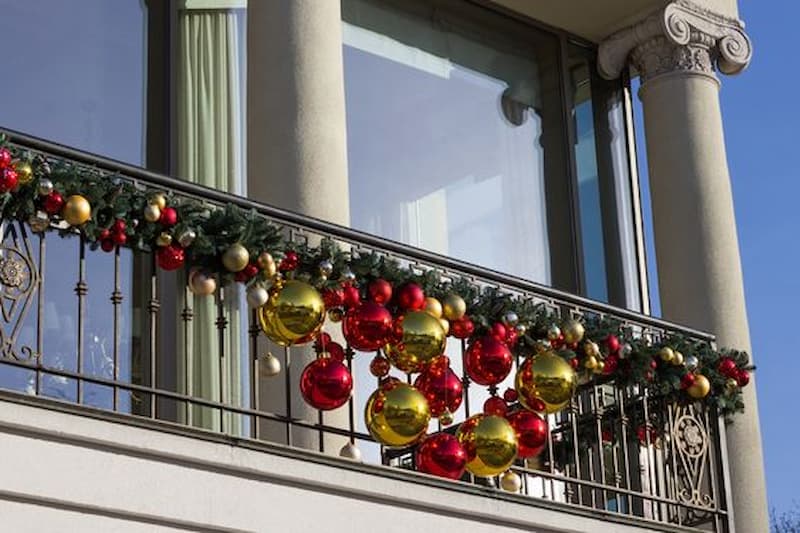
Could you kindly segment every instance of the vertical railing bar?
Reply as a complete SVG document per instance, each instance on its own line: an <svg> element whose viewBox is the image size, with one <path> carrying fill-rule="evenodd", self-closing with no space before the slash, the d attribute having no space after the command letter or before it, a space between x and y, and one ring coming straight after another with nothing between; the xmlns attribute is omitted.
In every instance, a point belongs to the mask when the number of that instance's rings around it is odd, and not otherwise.
<svg viewBox="0 0 800 533"><path fill-rule="evenodd" d="M188 278L184 290L184 307L181 314L181 318L183 322L183 330L184 386L184 390L187 396L193 396L193 391L194 387L192 371L194 368L194 352L189 350L190 342L192 335L192 323L194 315L193 309L190 302L193 302L194 296L189 287L189 281ZM193 410L194 406L189 402L184 402L186 424L193 427Z"/></svg>
<svg viewBox="0 0 800 533"><path fill-rule="evenodd" d="M150 361L150 386L153 391L157 388L158 384L157 373L157 361L158 347L157 343L158 331L158 313L160 306L158 291L158 276L156 260L156 254L152 252L150 264L151 273L150 280L150 298L148 309L150 316L149 341ZM151 392L150 399L150 417L156 420L158 412L157 405L158 399L154 392Z"/></svg>
<svg viewBox="0 0 800 533"><path fill-rule="evenodd" d="M286 437L288 446L292 446L292 416L291 393L291 358L289 346L284 347L285 371L284 377L285 381L286 422Z"/></svg>
<svg viewBox="0 0 800 533"><path fill-rule="evenodd" d="M673 493L671 496L677 503L678 499L677 493L678 495L680 481L678 472L677 461L674 439L674 435L673 430L675 421L673 407L671 406L668 413L669 421L669 428L670 436L669 440L670 444L670 457L672 465L673 481ZM677 505L675 507L677 522L681 526L683 518L681 506Z"/></svg>
<svg viewBox="0 0 800 533"><path fill-rule="evenodd" d="M703 420L709 440L708 451L708 460L707 464L710 480L715 512L715 516L718 516L720 500L719 488L717 476L717 470L714 466L720 463L717 454L717 450L716 443L718 442L717 438L716 431L712 431L712 425L710 419L710 412L708 408L703 408Z"/></svg>
<svg viewBox="0 0 800 533"><path fill-rule="evenodd" d="M258 309L253 309L251 313L251 324L249 330L251 341L250 395L251 395L250 402L251 409L258 410L259 396L258 352L258 336L260 330L258 324ZM251 434L254 439L259 439L260 430L259 429L260 423L258 416L253 416Z"/></svg>
<svg viewBox="0 0 800 533"><path fill-rule="evenodd" d="M651 495L657 495L657 490L655 487L655 457L650 434L650 430L652 426L650 419L649 404L649 396L648 391L645 387L641 399L643 407L645 443L646 450L649 493ZM658 512L656 503L650 498L649 506L653 515L652 519L657 519Z"/></svg>
<svg viewBox="0 0 800 533"><path fill-rule="evenodd" d="M605 462L603 446L602 429L602 423L605 410L605 406L602 400L602 395L598 395L598 386L593 384L592 391L594 400L597 438L598 462L599 474L601 483L605 486L607 482L605 474ZM603 510L607 508L608 494L604 488L601 492L603 503Z"/></svg>
<svg viewBox="0 0 800 533"><path fill-rule="evenodd" d="M348 402L348 420L350 436L350 443L354 445L355 443L355 417L354 394L352 392ZM352 361L354 352L350 345L346 343L345 353L348 369L352 377L353 374L353 368ZM353 386L353 392L357 389ZM380 379L378 379L379 384L380 386ZM380 354L380 350L376 353Z"/></svg>
<svg viewBox="0 0 800 533"><path fill-rule="evenodd" d="M580 411L579 401L573 396L570 400L570 406L568 414L568 419L570 423L572 434L575 477L582 480L582 476L580 464L580 455L577 425L577 418ZM576 488L578 504L583 506L582 486L576 483L575 488Z"/></svg>
<svg viewBox="0 0 800 533"><path fill-rule="evenodd" d="M45 239L46 232L39 233L39 262L38 267L39 271L38 286L37 325L37 368L35 378L35 395L41 394L42 380L42 373L41 368L43 365L43 342L44 316L45 297L44 293L45 285L46 253L46 244Z"/></svg>
<svg viewBox="0 0 800 533"><path fill-rule="evenodd" d="M626 394L623 388L617 388L620 417L620 441L622 446L623 460L623 464L625 476L625 489L631 490L631 480L630 471L631 467L630 460L631 460L628 448L628 429L630 422L626 414L625 409ZM626 494L627 506L627 514L633 514L633 500L630 494Z"/></svg>
<svg viewBox="0 0 800 533"><path fill-rule="evenodd" d="M120 307L123 300L123 296L120 287L120 247L116 245L114 256L114 288L112 292L111 299L113 310L113 378L116 384L120 378L119 366L120 336ZM118 403L119 389L115 383L113 390L113 409L116 413L118 409Z"/></svg>
<svg viewBox="0 0 800 533"><path fill-rule="evenodd" d="M324 444L324 437L325 433L324 428L324 418L322 410L318 410L318 423L319 427L318 434L318 447L320 453L324 453L325 449Z"/></svg>
<svg viewBox="0 0 800 533"><path fill-rule="evenodd" d="M85 278L86 273L85 238L81 233L79 248L79 278L75 288L75 291L78 298L77 351L77 370L78 374L83 374L84 343L85 297L88 292L88 285ZM77 404L83 404L83 380L78 377L77 384Z"/></svg>
<svg viewBox="0 0 800 533"><path fill-rule="evenodd" d="M225 350L225 332L227 325L227 318L225 315L225 289L222 285L223 281L220 274L218 281L218 289L216 293L217 307L217 317L216 322L218 333L218 352L219 350L218 363L219 395L219 403L223 405L226 403L226 398L225 369L226 365ZM227 413L224 408L220 407L220 432L225 434L226 430L225 418Z"/></svg>

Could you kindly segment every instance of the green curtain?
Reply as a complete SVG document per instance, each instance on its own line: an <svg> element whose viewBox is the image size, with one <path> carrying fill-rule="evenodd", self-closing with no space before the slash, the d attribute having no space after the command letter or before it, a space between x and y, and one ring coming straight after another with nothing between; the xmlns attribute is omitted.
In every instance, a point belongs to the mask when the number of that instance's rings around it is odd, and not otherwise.
<svg viewBox="0 0 800 533"><path fill-rule="evenodd" d="M231 10L187 10L178 12L179 35L176 104L177 108L177 175L190 181L236 194L243 194L243 169L241 61L238 14ZM242 350L247 347L243 338L246 315L242 305L241 291L235 287L225 290L224 312L228 321L223 340L223 354L220 353L220 344L216 322L218 314L215 298L208 296L194 296L186 291L179 291L183 300L179 308L192 308L193 316L185 331L177 332L179 352L185 354L179 374L183 377L184 393L216 401L220 399L220 389L224 391L223 402L242 406ZM196 406L189 411L187 423L208 429L220 430L220 411ZM233 433L241 432L241 417L225 415L225 431ZM224 356L220 367L220 355Z"/></svg>

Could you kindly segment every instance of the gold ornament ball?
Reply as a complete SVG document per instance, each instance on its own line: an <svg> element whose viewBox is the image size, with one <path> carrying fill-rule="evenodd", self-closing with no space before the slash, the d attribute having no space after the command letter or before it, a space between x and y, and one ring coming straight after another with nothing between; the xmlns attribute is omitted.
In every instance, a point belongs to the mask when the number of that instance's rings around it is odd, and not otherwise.
<svg viewBox="0 0 800 533"><path fill-rule="evenodd" d="M161 209L156 205L152 204L148 204L143 211L143 215L146 221L151 222L156 222L160 219L161 215Z"/></svg>
<svg viewBox="0 0 800 533"><path fill-rule="evenodd" d="M730 393L735 392L738 388L738 383L735 379L731 378L728 378L725 383L725 386L726 390Z"/></svg>
<svg viewBox="0 0 800 533"><path fill-rule="evenodd" d="M529 358L520 366L515 377L515 387L517 391L519 400L528 410L535 411L543 406L545 413L554 413L559 411L567 405L575 393L578 379L575 371L567 361L552 351L547 351Z"/></svg>
<svg viewBox="0 0 800 533"><path fill-rule="evenodd" d="M222 260L224 267L231 272L239 272L245 268L248 264L250 259L248 250L241 243L237 243L232 245L223 253Z"/></svg>
<svg viewBox="0 0 800 533"><path fill-rule="evenodd" d="M674 351L669 347L664 347L659 350L658 354L660 359L665 362L670 362L674 359L675 355Z"/></svg>
<svg viewBox="0 0 800 533"><path fill-rule="evenodd" d="M584 351L587 356L591 356L596 358L600 356L600 349L597 343L591 341L587 341L584 345Z"/></svg>
<svg viewBox="0 0 800 533"><path fill-rule="evenodd" d="M258 256L257 261L258 267L262 270L266 278L270 279L276 275L277 271L277 266L272 255L267 252L263 252Z"/></svg>
<svg viewBox="0 0 800 533"><path fill-rule="evenodd" d="M508 492L514 493L518 493L522 486L522 479L516 472L509 470L502 475L500 479L500 485L502 489Z"/></svg>
<svg viewBox="0 0 800 533"><path fill-rule="evenodd" d="M343 309L337 307L332 309L328 310L328 317L332 322L337 323L342 321L344 317L344 313Z"/></svg>
<svg viewBox="0 0 800 533"><path fill-rule="evenodd" d="M325 306L320 293L312 286L302 281L292 280L284 283L280 286L273 287L267 303L258 310L259 321L262 329L269 338L281 346L287 346L306 343L314 339L323 325L325 316Z"/></svg>
<svg viewBox="0 0 800 533"><path fill-rule="evenodd" d="M196 295L206 296L213 294L216 290L217 286L215 278L212 276L208 276L198 269L192 269L189 274L188 281L189 288L192 293Z"/></svg>
<svg viewBox="0 0 800 533"><path fill-rule="evenodd" d="M398 322L398 326L402 331L398 340L387 345L385 349L386 354L392 364L402 371L408 373L420 371L423 365L443 353L446 342L446 336L445 331L439 319L424 311L412 311L405 314Z"/></svg>
<svg viewBox="0 0 800 533"><path fill-rule="evenodd" d="M711 387L709 380L702 374L696 374L694 383L687 389L687 392L692 398L697 399L701 399L705 397L709 394Z"/></svg>
<svg viewBox="0 0 800 533"><path fill-rule="evenodd" d="M452 424L454 420L454 416L449 410L445 408L438 418L440 423L444 426L448 426Z"/></svg>
<svg viewBox="0 0 800 533"><path fill-rule="evenodd" d="M672 364L676 366L680 366L684 364L685 360L684 356L681 352L677 351L674 351L673 359L671 360Z"/></svg>
<svg viewBox="0 0 800 533"><path fill-rule="evenodd" d="M590 355L585 359L584 363L584 367L589 370L593 370L597 368L599 362L596 356L592 355Z"/></svg>
<svg viewBox="0 0 800 533"><path fill-rule="evenodd" d="M517 457L518 445L516 432L506 419L498 416L478 414L464 421L457 431L456 436L466 450L468 458L467 470L476 476L487 477L498 475L507 470L513 463Z"/></svg>
<svg viewBox="0 0 800 533"><path fill-rule="evenodd" d="M165 247L171 244L173 239L171 235L166 232L162 232L157 236L156 241L157 246L161 247Z"/></svg>
<svg viewBox="0 0 800 533"><path fill-rule="evenodd" d="M467 308L466 303L462 297L454 293L449 293L442 301L443 317L450 321L457 320L463 318L466 313Z"/></svg>
<svg viewBox="0 0 800 533"><path fill-rule="evenodd" d="M281 370L281 361L271 353L268 353L258 359L258 370L261 377L273 377L279 374Z"/></svg>
<svg viewBox="0 0 800 533"><path fill-rule="evenodd" d="M561 329L563 333L565 343L572 344L577 343L582 340L585 333L585 329L582 323L575 319L571 319L566 321Z"/></svg>
<svg viewBox="0 0 800 533"><path fill-rule="evenodd" d="M383 445L390 447L403 447L412 444L421 438L426 432L431 416L429 405L424 395L412 386L398 381L392 381L382 385L370 395L365 407L365 420L367 429L374 438Z"/></svg>
<svg viewBox="0 0 800 533"><path fill-rule="evenodd" d="M598 362L595 368L594 369L595 374L602 374L605 368L605 362L603 361L598 361Z"/></svg>
<svg viewBox="0 0 800 533"><path fill-rule="evenodd" d="M21 185L25 185L29 183L33 180L33 169L30 163L25 161L21 161L16 166L16 170L18 178L18 183Z"/></svg>
<svg viewBox="0 0 800 533"><path fill-rule="evenodd" d="M425 297L425 303L424 310L433 316L437 318L442 318L443 314L443 307L439 300L435 298L431 297Z"/></svg>
<svg viewBox="0 0 800 533"><path fill-rule="evenodd" d="M91 216L91 207L87 199L80 195L71 195L66 201L61 214L63 219L72 226L80 226L89 220Z"/></svg>
<svg viewBox="0 0 800 533"><path fill-rule="evenodd" d="M444 318L440 318L439 321L444 331L445 335L449 335L449 331L450 325L448 320Z"/></svg>
<svg viewBox="0 0 800 533"><path fill-rule="evenodd" d="M167 205L166 199L165 195L161 194L162 193L158 193L150 196L148 200L148 204L157 207L160 211L164 209Z"/></svg>

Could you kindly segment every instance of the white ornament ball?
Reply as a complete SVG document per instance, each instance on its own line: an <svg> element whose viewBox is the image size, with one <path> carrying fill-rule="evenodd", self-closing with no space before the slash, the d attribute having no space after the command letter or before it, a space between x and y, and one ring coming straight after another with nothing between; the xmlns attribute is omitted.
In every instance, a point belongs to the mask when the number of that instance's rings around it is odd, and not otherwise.
<svg viewBox="0 0 800 533"><path fill-rule="evenodd" d="M212 294L216 291L217 285L215 278L207 275L198 269L192 269L189 275L188 282L190 291L196 295L206 296Z"/></svg>
<svg viewBox="0 0 800 533"><path fill-rule="evenodd" d="M509 470L502 475L500 479L500 484L503 490L514 493L518 493L522 486L522 479L516 472Z"/></svg>
<svg viewBox="0 0 800 533"><path fill-rule="evenodd" d="M346 443L341 449L339 453L341 457L353 460L358 462L362 461L362 455L360 449L353 443Z"/></svg>
<svg viewBox="0 0 800 533"><path fill-rule="evenodd" d="M280 360L271 353L267 353L266 355L259 358L258 365L259 373L261 377L273 377L277 375L281 372L281 365Z"/></svg>
<svg viewBox="0 0 800 533"><path fill-rule="evenodd" d="M269 298L269 294L265 288L259 285L254 285L247 290L247 302L251 308L257 308L261 307L266 304Z"/></svg>

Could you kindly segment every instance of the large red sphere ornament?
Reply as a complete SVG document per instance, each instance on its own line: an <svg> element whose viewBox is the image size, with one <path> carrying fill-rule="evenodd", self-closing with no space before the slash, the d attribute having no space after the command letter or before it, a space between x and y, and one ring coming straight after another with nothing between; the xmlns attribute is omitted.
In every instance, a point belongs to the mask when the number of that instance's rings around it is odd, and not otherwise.
<svg viewBox="0 0 800 533"><path fill-rule="evenodd" d="M521 458L527 458L535 456L542 452L547 442L548 430L548 426L546 420L536 413L525 410L519 410L510 414L507 418L516 433L518 441L518 456Z"/></svg>
<svg viewBox="0 0 800 533"><path fill-rule="evenodd" d="M383 279L376 279L369 284L368 289L369 294L372 301L378 304L386 304L392 298L392 287L390 283Z"/></svg>
<svg viewBox="0 0 800 533"><path fill-rule="evenodd" d="M425 304L425 296L421 287L414 283L407 283L400 288L397 295L397 303L402 309L409 310L420 310L424 308Z"/></svg>
<svg viewBox="0 0 800 533"><path fill-rule="evenodd" d="M368 301L348 311L342 324L342 331L345 338L353 349L363 351L374 351L385 345L392 331L393 323L393 318L388 309L377 303Z"/></svg>
<svg viewBox="0 0 800 533"><path fill-rule="evenodd" d="M431 415L437 418L447 411L453 414L460 406L463 399L463 385L461 381L448 364L438 365L435 360L416 378L414 385L427 399L430 407Z"/></svg>
<svg viewBox="0 0 800 533"><path fill-rule="evenodd" d="M183 248L178 245L173 244L168 246L159 248L157 252L157 262L160 268L167 271L173 271L183 266L185 258L185 253Z"/></svg>
<svg viewBox="0 0 800 533"><path fill-rule="evenodd" d="M319 410L331 410L343 406L349 399L352 392L353 380L348 368L341 362L329 357L321 357L308 364L303 371L300 378L300 389L303 397L308 404Z"/></svg>
<svg viewBox="0 0 800 533"><path fill-rule="evenodd" d="M426 438L418 447L416 453L416 468L421 472L450 479L457 480L461 478L465 471L467 460L467 453L456 437L447 433L438 433Z"/></svg>
<svg viewBox="0 0 800 533"><path fill-rule="evenodd" d="M465 364L467 374L476 384L487 386L496 385L506 378L510 372L513 364L513 358L510 350L506 344L490 336L485 336L473 342L467 350Z"/></svg>

